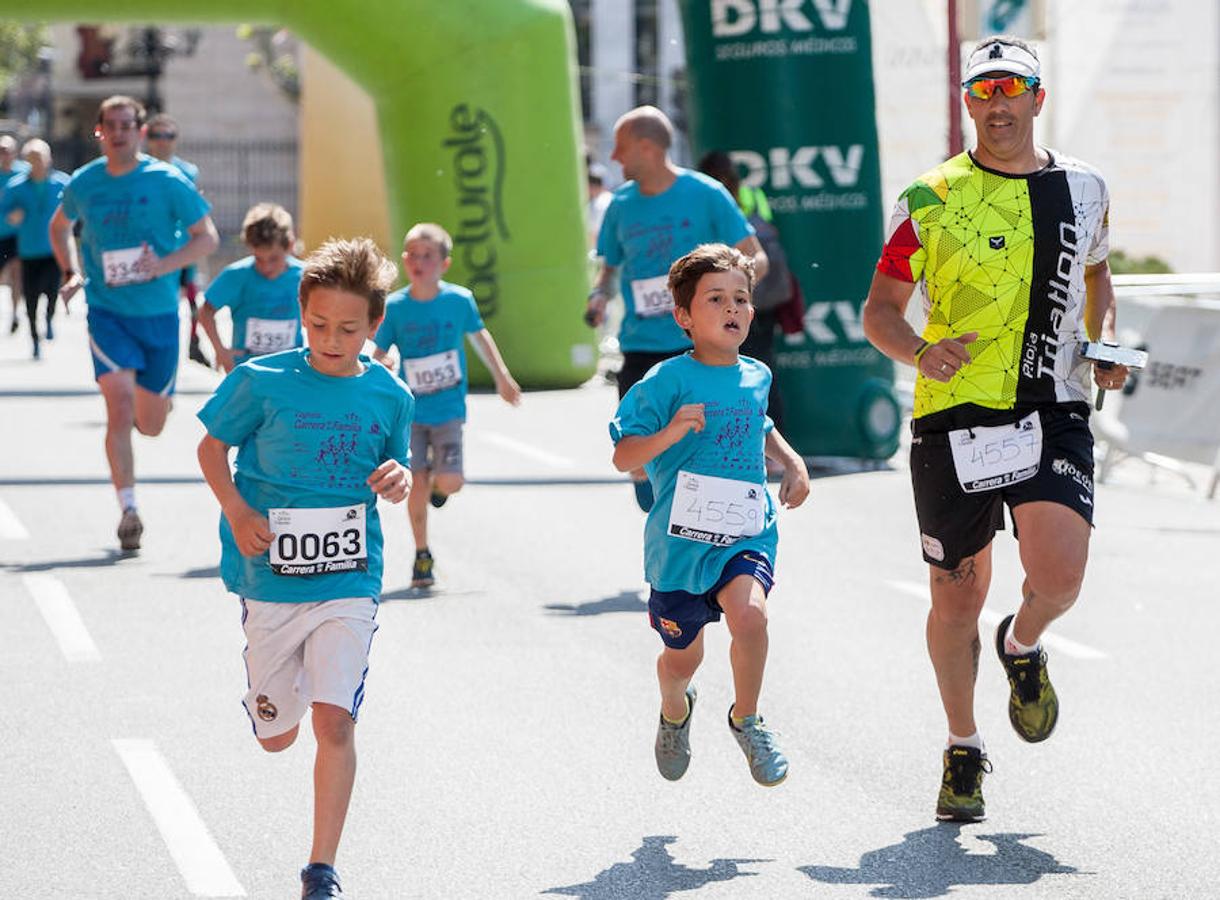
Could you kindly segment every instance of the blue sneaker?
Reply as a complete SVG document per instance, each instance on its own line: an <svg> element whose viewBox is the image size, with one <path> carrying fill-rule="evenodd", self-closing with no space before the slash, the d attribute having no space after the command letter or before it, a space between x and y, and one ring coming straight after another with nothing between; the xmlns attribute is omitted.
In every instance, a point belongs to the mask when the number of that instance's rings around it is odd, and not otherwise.
<svg viewBox="0 0 1220 900"><path fill-rule="evenodd" d="M637 503L642 511L646 513L650 511L654 503L654 494L650 480L646 479L642 481L633 481L633 486Z"/></svg>
<svg viewBox="0 0 1220 900"><path fill-rule="evenodd" d="M740 727L734 723L730 706L728 717L728 724L733 735L746 757L754 780L762 786L775 786L784 781L788 773L788 760L775 745L775 735L765 728L762 717L757 715L745 717Z"/></svg>
<svg viewBox="0 0 1220 900"><path fill-rule="evenodd" d="M311 863L302 869L300 875L302 883L302 900L341 900L343 894L336 870L331 866L320 863Z"/></svg>
<svg viewBox="0 0 1220 900"><path fill-rule="evenodd" d="M690 685L685 693L689 712L681 725L675 725L667 721L663 715L659 716L659 722L655 745L655 754L658 770L663 777L671 781L678 781L685 773L689 765L691 754L689 739L689 729L694 707L697 697L697 690Z"/></svg>

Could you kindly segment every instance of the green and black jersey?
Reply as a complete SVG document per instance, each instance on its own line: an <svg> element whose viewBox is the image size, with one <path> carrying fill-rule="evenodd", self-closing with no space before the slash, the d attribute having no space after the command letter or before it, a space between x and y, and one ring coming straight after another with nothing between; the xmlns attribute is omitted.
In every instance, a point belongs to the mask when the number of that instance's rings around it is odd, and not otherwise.
<svg viewBox="0 0 1220 900"><path fill-rule="evenodd" d="M922 337L931 343L977 330L979 339L968 347L973 358L948 384L917 376L914 403L916 431L932 431L1013 421L1031 409L1056 403L1088 403L1090 364L1079 356L1079 343L1084 340L1085 268L1108 257L1108 191L1101 175L1086 164L1051 152L1049 165L1033 174L1013 176L982 167L967 152L951 158L915 181L898 200L878 268L883 274L919 285L927 321Z"/></svg>

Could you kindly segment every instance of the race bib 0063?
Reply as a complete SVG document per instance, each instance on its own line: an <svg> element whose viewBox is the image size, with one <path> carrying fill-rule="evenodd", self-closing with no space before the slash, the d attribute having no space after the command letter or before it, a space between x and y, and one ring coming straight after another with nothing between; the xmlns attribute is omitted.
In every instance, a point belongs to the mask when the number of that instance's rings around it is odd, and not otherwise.
<svg viewBox="0 0 1220 900"><path fill-rule="evenodd" d="M741 538L760 534L763 528L765 513L765 485L680 471L677 476L667 532L672 536L719 546L731 545Z"/></svg>
<svg viewBox="0 0 1220 900"><path fill-rule="evenodd" d="M363 503L347 507L325 508L274 508L267 511L273 536L269 552L271 571L284 576L301 576L367 570L366 511Z"/></svg>
<svg viewBox="0 0 1220 900"><path fill-rule="evenodd" d="M1038 473L1042 446L1042 431L1039 415L1035 412L1011 425L969 428L950 431L948 436L956 473L962 488L966 493L980 492L1027 480Z"/></svg>

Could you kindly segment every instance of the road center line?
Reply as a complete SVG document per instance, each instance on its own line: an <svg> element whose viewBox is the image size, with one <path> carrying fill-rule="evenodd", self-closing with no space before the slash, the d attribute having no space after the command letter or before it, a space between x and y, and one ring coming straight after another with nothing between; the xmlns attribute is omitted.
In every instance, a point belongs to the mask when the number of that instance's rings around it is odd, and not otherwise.
<svg viewBox="0 0 1220 900"><path fill-rule="evenodd" d="M558 468L572 468L575 464L573 460L538 449L528 444L498 433L479 430L473 433L487 442L515 452L521 455Z"/></svg>
<svg viewBox="0 0 1220 900"><path fill-rule="evenodd" d="M198 813L196 806L180 785L153 741L142 739L113 739L112 743L137 788L190 892L196 896L219 897L245 897L246 893L238 881Z"/></svg>
<svg viewBox="0 0 1220 900"><path fill-rule="evenodd" d="M58 643L67 662L92 662L100 660L100 654L65 586L58 578L44 574L27 574L22 576L24 586L34 599L36 605Z"/></svg>
<svg viewBox="0 0 1220 900"><path fill-rule="evenodd" d="M1061 652L1070 657L1087 660L1098 660L1108 658L1104 652L1047 631L1042 634L1042 642L1047 648ZM884 582L891 588L930 603L929 589L927 585L906 581L888 580ZM991 626L998 625L1006 615L984 607L979 616L979 621Z"/></svg>
<svg viewBox="0 0 1220 900"><path fill-rule="evenodd" d="M29 533L8 505L0 498L0 539L13 540L25 540L29 538Z"/></svg>

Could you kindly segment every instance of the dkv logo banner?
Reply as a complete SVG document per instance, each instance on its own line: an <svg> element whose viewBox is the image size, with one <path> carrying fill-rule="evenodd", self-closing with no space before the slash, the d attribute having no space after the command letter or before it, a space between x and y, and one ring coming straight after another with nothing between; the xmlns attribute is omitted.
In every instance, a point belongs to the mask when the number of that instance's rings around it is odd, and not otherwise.
<svg viewBox="0 0 1220 900"><path fill-rule="evenodd" d="M859 47L855 36L836 34L847 29L853 0L710 0L712 36L717 42L715 52L717 60L767 58L834 53L855 53Z"/></svg>

